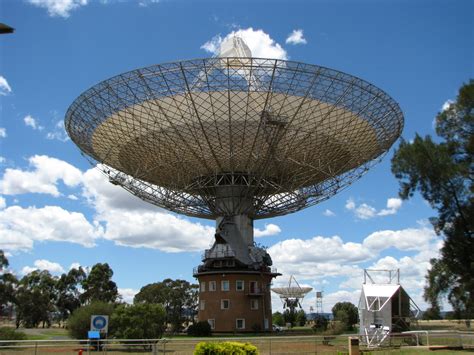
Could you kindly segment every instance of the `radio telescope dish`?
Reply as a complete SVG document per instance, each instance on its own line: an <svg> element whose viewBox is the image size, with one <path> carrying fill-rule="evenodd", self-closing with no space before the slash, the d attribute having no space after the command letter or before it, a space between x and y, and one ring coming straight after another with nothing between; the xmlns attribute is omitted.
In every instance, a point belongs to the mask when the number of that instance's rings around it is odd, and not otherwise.
<svg viewBox="0 0 474 355"><path fill-rule="evenodd" d="M363 80L333 69L291 61L253 57L249 48L242 39L234 36L222 43L217 57L160 64L134 70L101 82L82 93L72 104L66 113L65 127L72 140L111 181L144 200L161 207L185 215L216 220L215 241L211 249L204 252L202 263L193 274L202 282L216 282L224 272L242 275L260 275L263 285L254 285L259 291L248 296L270 298L269 283L278 275L267 252L254 243L253 221L295 212L327 199L359 178L384 155L399 136L403 127L403 115L397 103L382 90ZM309 290L298 286L276 289L289 307L295 307ZM210 306L198 312L201 319L217 319L221 331L228 331L221 309ZM263 315L259 321L264 329L268 329L268 321ZM247 304L240 292L231 297ZM200 296L204 301L211 293L203 292ZM271 314L271 307L262 313Z"/></svg>
<svg viewBox="0 0 474 355"><path fill-rule="evenodd" d="M306 294L310 292L313 289L310 287L301 287L296 280L292 274L289 280L288 287L272 288L273 292L279 295L279 296L282 301L284 308L289 308L292 313L297 307L302 308L300 301L304 298Z"/></svg>

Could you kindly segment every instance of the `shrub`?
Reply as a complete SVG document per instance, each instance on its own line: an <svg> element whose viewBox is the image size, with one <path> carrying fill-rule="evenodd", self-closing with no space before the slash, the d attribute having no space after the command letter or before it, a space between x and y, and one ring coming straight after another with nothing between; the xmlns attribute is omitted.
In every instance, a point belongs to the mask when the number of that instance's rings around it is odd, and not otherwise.
<svg viewBox="0 0 474 355"><path fill-rule="evenodd" d="M257 347L253 345L248 343L230 342L212 343L208 342L199 342L195 348L194 355L213 355L222 354L245 355L258 355L259 353Z"/></svg>
<svg viewBox="0 0 474 355"><path fill-rule="evenodd" d="M80 339L87 339L88 331L90 330L91 318L92 315L111 315L114 309L114 305L109 303L101 302L94 302L88 305L83 306L75 310L69 318L67 324L68 329L70 334L73 338Z"/></svg>
<svg viewBox="0 0 474 355"><path fill-rule="evenodd" d="M0 330L0 340L26 340L27 338L25 333L21 332L9 327L1 327ZM7 346L12 345L15 343L13 342L7 342L5 343L1 343L0 346Z"/></svg>
<svg viewBox="0 0 474 355"><path fill-rule="evenodd" d="M193 324L188 327L187 334L191 336L196 336L201 337L210 336L212 332L210 325L207 321L200 321L200 322Z"/></svg>

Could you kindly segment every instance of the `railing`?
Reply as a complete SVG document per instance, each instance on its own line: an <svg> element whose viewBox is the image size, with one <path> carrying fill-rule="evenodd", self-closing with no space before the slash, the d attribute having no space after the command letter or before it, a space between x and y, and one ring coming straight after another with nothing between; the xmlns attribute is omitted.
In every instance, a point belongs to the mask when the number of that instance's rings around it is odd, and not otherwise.
<svg viewBox="0 0 474 355"><path fill-rule="evenodd" d="M236 257L235 256L235 252L231 249L230 248L225 250L220 250L208 249L203 253L202 258L203 261L207 259L216 258Z"/></svg>
<svg viewBox="0 0 474 355"><path fill-rule="evenodd" d="M266 335L228 338L216 336L208 338L188 338L184 336L168 339L103 339L99 341L91 340L34 340L20 341L16 340L0 341L0 354L8 355L12 354L21 355L32 354L36 355L51 354L81 354L85 355L96 354L100 351L104 353L123 354L139 353L144 354L193 354L196 344L202 341L213 342L233 341L250 343L256 346L261 354L335 354L348 352L348 337L358 337L352 334L330 336L326 335L287 336L287 331L281 331L278 336ZM474 349L474 332L447 331L418 331L396 334L390 334L386 342L377 350L377 354L391 353L389 349L411 348L420 353L432 349L447 348ZM363 343L364 337L360 335L360 350L368 349Z"/></svg>

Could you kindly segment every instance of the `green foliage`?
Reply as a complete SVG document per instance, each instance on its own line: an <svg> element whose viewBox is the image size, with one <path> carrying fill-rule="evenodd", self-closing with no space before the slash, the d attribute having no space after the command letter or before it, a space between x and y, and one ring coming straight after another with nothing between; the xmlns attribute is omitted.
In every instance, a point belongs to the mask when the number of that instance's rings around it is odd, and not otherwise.
<svg viewBox="0 0 474 355"><path fill-rule="evenodd" d="M165 321L166 313L162 306L158 304L143 304L126 305L124 304L118 306L113 313L110 320L111 332L116 338L125 339L156 339L161 338L165 328Z"/></svg>
<svg viewBox="0 0 474 355"><path fill-rule="evenodd" d="M4 254L3 250L0 250L0 317L4 312L8 305L14 303L15 300L14 293L18 281L14 275L10 273L5 271L8 268L9 264L7 257Z"/></svg>
<svg viewBox="0 0 474 355"><path fill-rule="evenodd" d="M303 309L302 309L297 312L296 311L296 316L295 323L299 326L303 326L306 324L307 318L305 313Z"/></svg>
<svg viewBox="0 0 474 355"><path fill-rule="evenodd" d="M81 306L80 299L80 293L78 287L79 284L85 279L86 275L83 269L80 267L77 269L71 269L67 274L63 273L57 281L56 286L57 292L56 307L59 314L59 321L65 321L70 315L76 309Z"/></svg>
<svg viewBox="0 0 474 355"><path fill-rule="evenodd" d="M272 316L272 323L279 326L284 326L285 324L284 318L282 313L280 312L274 312Z"/></svg>
<svg viewBox="0 0 474 355"><path fill-rule="evenodd" d="M392 160L392 171L400 183L400 195L404 200L419 192L439 214L431 221L437 233L443 235L445 239L440 258L431 260L432 265L426 278L428 282L423 296L431 304L431 309L439 309L439 299L446 295L457 317L470 318L474 317L474 254L474 184L474 81L472 80L467 84L463 85L460 89L456 102L450 104L448 108L439 113L436 118L436 131L441 140L438 144L429 135L423 138L417 135L412 142L402 141Z"/></svg>
<svg viewBox="0 0 474 355"><path fill-rule="evenodd" d="M80 298L82 303L84 304L96 301L109 302L115 302L118 297L118 292L116 283L112 281L113 271L107 263L97 263L92 268L88 276L83 280L81 284L84 291Z"/></svg>
<svg viewBox="0 0 474 355"><path fill-rule="evenodd" d="M187 334L191 336L202 337L211 336L212 330L210 324L206 321L201 321L196 323L189 326L187 332Z"/></svg>
<svg viewBox="0 0 474 355"><path fill-rule="evenodd" d="M325 316L319 314L315 317L314 321L314 325L312 327L313 330L317 332L321 332L326 331L328 327L329 321Z"/></svg>
<svg viewBox="0 0 474 355"><path fill-rule="evenodd" d="M283 314L283 316L285 324L287 323L291 323L291 326L295 326L296 322L296 313L294 309L286 309Z"/></svg>
<svg viewBox="0 0 474 355"><path fill-rule="evenodd" d="M140 292L134 297L134 303L151 303L162 304L166 311L166 321L172 324L175 331L178 331L185 319L184 314L183 315L185 309L192 312L189 313L195 313L197 309L198 299L198 285L191 284L184 280L178 280L166 279L160 282L149 284L141 288Z"/></svg>
<svg viewBox="0 0 474 355"><path fill-rule="evenodd" d="M0 340L26 340L27 338L26 334L22 332L16 330L10 327L0 327Z"/></svg>
<svg viewBox="0 0 474 355"><path fill-rule="evenodd" d="M194 355L215 355L219 354L250 355L258 355L259 353L257 347L253 345L248 343L230 342L212 343L208 342L199 342L195 348Z"/></svg>
<svg viewBox="0 0 474 355"><path fill-rule="evenodd" d="M42 322L44 327L45 324L49 326L51 322L51 314L54 310L54 303L56 296L56 280L52 277L48 271L43 271L35 270L22 278L19 283L15 293L15 297L17 325L21 323L27 328L36 327Z"/></svg>
<svg viewBox="0 0 474 355"><path fill-rule="evenodd" d="M338 302L333 306L332 311L334 318L334 320L338 322L343 326L344 330L352 330L354 324L358 323L358 311L357 307L350 302Z"/></svg>
<svg viewBox="0 0 474 355"><path fill-rule="evenodd" d="M76 309L68 319L68 330L70 334L73 338L80 339L87 339L87 333L90 329L91 315L107 315L111 316L114 310L114 305L112 304L98 301L81 307Z"/></svg>

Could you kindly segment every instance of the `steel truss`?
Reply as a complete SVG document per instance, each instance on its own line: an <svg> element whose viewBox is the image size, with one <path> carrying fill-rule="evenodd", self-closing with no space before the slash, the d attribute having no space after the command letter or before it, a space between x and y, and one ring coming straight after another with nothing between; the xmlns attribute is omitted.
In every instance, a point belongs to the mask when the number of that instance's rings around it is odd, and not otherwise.
<svg viewBox="0 0 474 355"><path fill-rule="evenodd" d="M181 214L211 219L243 213L254 219L273 217L297 211L325 200L358 179L372 166L377 163L399 136L403 127L403 116L398 104L383 91L361 79L332 69L290 61L253 58L207 58L156 65L124 73L95 85L76 99L66 114L66 129L71 138L111 180L146 201Z"/></svg>

